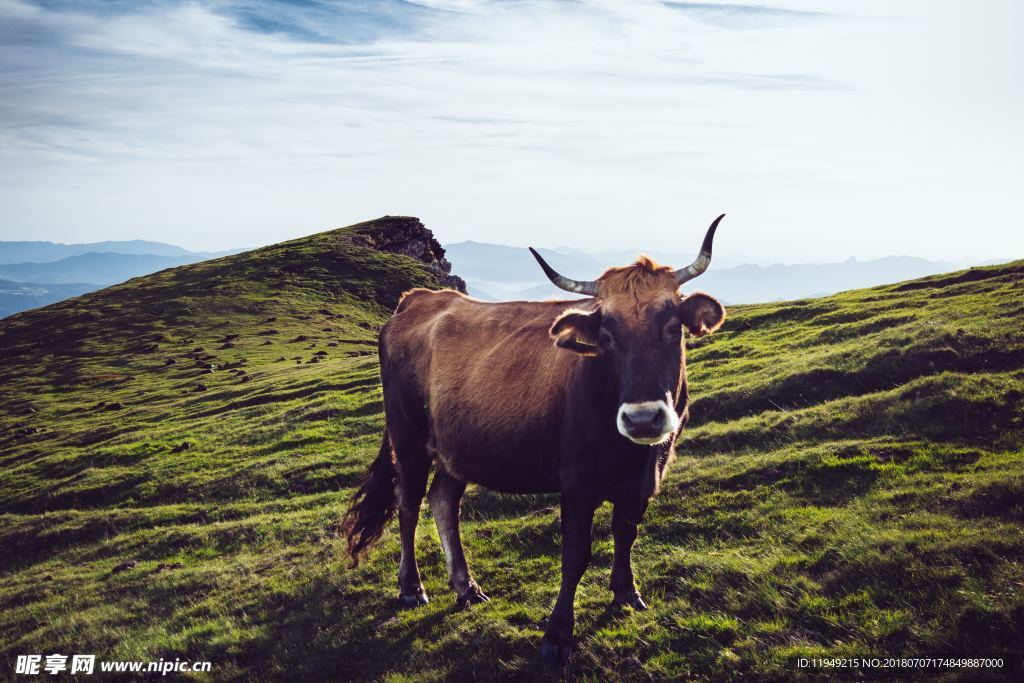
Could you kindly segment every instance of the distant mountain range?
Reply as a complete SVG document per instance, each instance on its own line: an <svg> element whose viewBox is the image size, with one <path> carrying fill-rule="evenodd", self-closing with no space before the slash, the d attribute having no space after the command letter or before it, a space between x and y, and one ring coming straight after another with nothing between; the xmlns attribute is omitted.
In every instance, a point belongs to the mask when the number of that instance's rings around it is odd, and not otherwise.
<svg viewBox="0 0 1024 683"><path fill-rule="evenodd" d="M43 241L8 241L0 242L0 264L50 263L76 256L92 253L109 253L127 255L142 255L176 257L198 257L202 260L236 253L241 250L214 252L193 252L175 245L143 240L130 240L128 241L108 241L89 243L66 244Z"/></svg>
<svg viewBox="0 0 1024 683"><path fill-rule="evenodd" d="M0 242L0 318L165 269L211 259L241 251L193 252L175 245L141 240L71 244L58 244L50 242ZM820 296L842 291L896 282L956 270L968 265L987 265L996 262L962 263L935 261L906 256L892 256L873 260L817 264L742 265L720 258L694 285L731 304L764 302ZM481 242L467 241L446 245L447 256L453 265L453 272L466 280L469 293L484 300L535 300L573 296L550 285L526 248ZM593 253L567 247L538 250L556 269L573 278L594 279L610 266L628 264L639 252L627 250ZM657 260L678 266L691 262L695 254L656 253Z"/></svg>
<svg viewBox="0 0 1024 683"><path fill-rule="evenodd" d="M693 283L693 288L708 291L728 304L753 303L821 296L842 291L902 281L960 269L968 265L988 265L999 262L958 263L930 260L908 256L889 256L883 258L861 261L852 258L842 262L818 264L729 265L713 264L710 270ZM446 245L447 256L453 265L453 271L466 280L469 293L484 300L531 300L573 296L550 285L526 248L467 241ZM556 270L576 279L594 279L609 267L626 264L636 259L638 252L605 252L594 254L574 249L537 249ZM690 263L696 255L692 254L656 254L658 261L679 266Z"/></svg>
<svg viewBox="0 0 1024 683"><path fill-rule="evenodd" d="M170 244L139 240L72 244L62 244L39 241L0 242L0 318L25 310L35 308L161 270L237 253L242 250L215 252L195 252Z"/></svg>
<svg viewBox="0 0 1024 683"><path fill-rule="evenodd" d="M25 310L44 306L98 289L98 285L81 283L69 284L32 284L0 280L0 318Z"/></svg>
<svg viewBox="0 0 1024 683"><path fill-rule="evenodd" d="M171 256L144 254L86 253L47 263L21 263L0 265L0 278L27 283L80 283L85 282L103 286L108 286L139 276L165 269L209 259L204 255L193 255Z"/></svg>

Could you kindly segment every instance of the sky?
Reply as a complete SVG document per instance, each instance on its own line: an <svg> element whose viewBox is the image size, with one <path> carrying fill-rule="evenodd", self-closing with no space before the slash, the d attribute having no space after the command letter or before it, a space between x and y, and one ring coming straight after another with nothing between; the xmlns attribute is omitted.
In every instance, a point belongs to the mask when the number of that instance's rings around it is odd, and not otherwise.
<svg viewBox="0 0 1024 683"><path fill-rule="evenodd" d="M876 0L751 4L638 0L309 0L189 2L170 0L48 1L0 0L0 239L72 242L149 238L201 251L263 245L389 214L419 216L443 242L476 241L600 250L636 248L652 254L696 251L707 224L725 211L715 248L731 262L818 262L901 254L956 261L1024 257L1024 125L1024 42L1018 39L1024 3L1008 1Z"/></svg>

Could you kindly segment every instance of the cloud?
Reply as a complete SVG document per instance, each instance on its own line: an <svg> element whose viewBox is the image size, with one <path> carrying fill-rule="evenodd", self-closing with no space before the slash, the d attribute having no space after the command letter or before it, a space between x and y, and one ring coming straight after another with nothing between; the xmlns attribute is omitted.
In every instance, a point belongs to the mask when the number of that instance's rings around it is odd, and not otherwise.
<svg viewBox="0 0 1024 683"><path fill-rule="evenodd" d="M742 29L771 27L786 24L828 18L835 15L825 12L757 5L705 2L687 2L666 0L665 5L673 9L686 13L703 21L727 28Z"/></svg>
<svg viewBox="0 0 1024 683"><path fill-rule="evenodd" d="M748 212L749 226L732 234L748 253L785 251L758 224L784 225L810 249L837 249L826 257L845 257L861 241L838 234L826 248L811 239L827 214L854 192L893 193L914 177L929 183L948 164L927 147L932 126L951 126L941 108L928 107L926 122L900 123L925 102L892 54L914 33L889 31L888 24L784 6L601 0L504 2L495 0L377 1L28 3L23 0L0 0L0 202L6 207L2 238L102 239L148 237L205 249L264 243L387 213L420 214L449 240L461 239L615 246L630 223L671 252L689 249L679 224L701 225L722 210ZM873 203L861 200L845 221L863 220Z"/></svg>
<svg viewBox="0 0 1024 683"><path fill-rule="evenodd" d="M10 95L1 111L4 130L24 150L42 151L52 162L67 156L188 162L205 157L222 163L250 148L298 158L381 154L378 139L417 138L429 148L430 131L472 143L491 139L513 126L523 145L552 144L550 131L571 124L588 101L603 108L585 116L600 119L621 110L623 117L666 90L685 84L758 89L832 89L837 84L812 75L719 73L705 71L676 36L685 26L666 27L637 55L630 33L650 31L651 26L603 5L587 9L543 2L522 13L494 3L384 3L219 3L207 6L190 3L120 4L70 11L7 1L2 10L11 34L23 37L6 43L0 54L6 67L0 86ZM337 135L353 129L373 129L378 137L373 142ZM628 81L633 103L608 98L608 89L621 88ZM652 3L645 11L668 21L673 16ZM656 43L667 38L673 43L664 51ZM305 134L312 128L320 134L314 139Z"/></svg>

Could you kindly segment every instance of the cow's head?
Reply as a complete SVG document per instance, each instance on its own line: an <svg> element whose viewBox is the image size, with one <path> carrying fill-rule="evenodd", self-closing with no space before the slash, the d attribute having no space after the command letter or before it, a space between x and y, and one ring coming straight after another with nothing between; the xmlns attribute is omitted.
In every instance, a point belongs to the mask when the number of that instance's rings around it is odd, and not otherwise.
<svg viewBox="0 0 1024 683"><path fill-rule="evenodd" d="M704 272L710 263L714 233L723 215L714 221L708 229L699 256L691 265L677 270L657 264L645 256L630 266L610 269L595 281L575 281L558 274L531 248L533 254L551 281L564 290L596 297L596 308L591 305L566 311L553 321L550 332L557 346L574 353L601 358L614 377L619 394L616 421L618 431L633 442L646 445L661 443L669 439L679 427L679 417L674 406L684 407L686 402L684 328L697 337L715 331L725 319L724 307L711 296L698 292L683 296L678 293L681 285Z"/></svg>

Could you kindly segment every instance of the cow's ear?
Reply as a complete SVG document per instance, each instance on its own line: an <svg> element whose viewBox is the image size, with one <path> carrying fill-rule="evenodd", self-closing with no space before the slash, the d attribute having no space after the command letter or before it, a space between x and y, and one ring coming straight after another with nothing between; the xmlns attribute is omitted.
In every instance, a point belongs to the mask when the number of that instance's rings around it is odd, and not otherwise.
<svg viewBox="0 0 1024 683"><path fill-rule="evenodd" d="M691 334L698 337L716 331L724 322L726 315L725 309L717 299L701 292L696 292L686 297L679 305L679 313L685 326Z"/></svg>
<svg viewBox="0 0 1024 683"><path fill-rule="evenodd" d="M590 312L577 309L571 309L566 311L555 320L548 333L555 341L556 346L570 350L583 355L597 355L597 341L602 319L600 309Z"/></svg>

